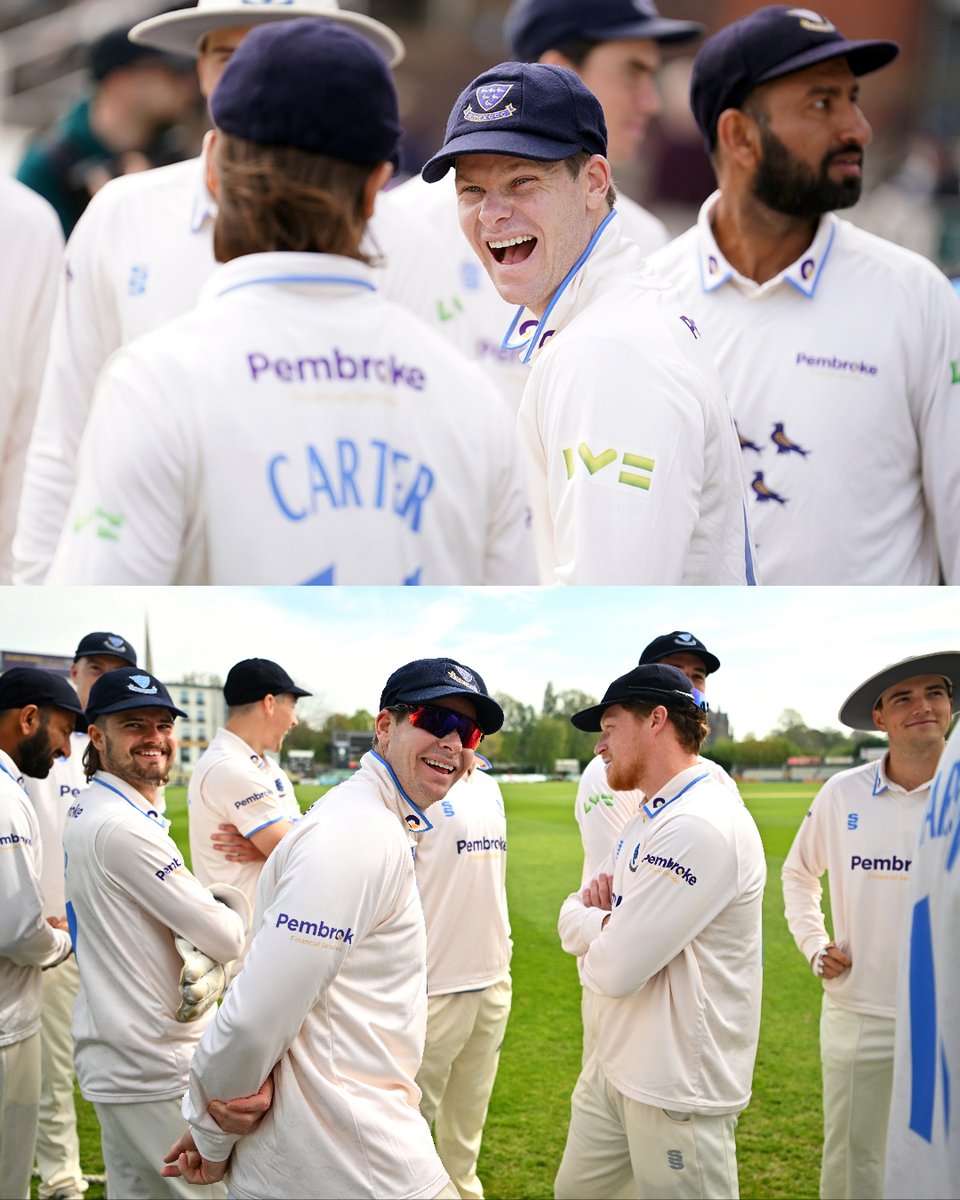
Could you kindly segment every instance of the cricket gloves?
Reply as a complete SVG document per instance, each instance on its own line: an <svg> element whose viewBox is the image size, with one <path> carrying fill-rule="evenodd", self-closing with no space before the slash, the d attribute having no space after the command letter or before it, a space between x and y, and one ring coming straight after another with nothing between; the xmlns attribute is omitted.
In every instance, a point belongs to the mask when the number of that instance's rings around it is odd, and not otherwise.
<svg viewBox="0 0 960 1200"><path fill-rule="evenodd" d="M186 1023L194 1021L215 1004L223 994L232 976L237 959L223 965L200 951L185 938L177 935L175 939L175 946L184 963L179 978L180 1004L176 1014L177 1021ZM252 915L248 899L240 889L225 883L214 883L209 889L214 898L239 915L243 922L245 934L249 929Z"/></svg>

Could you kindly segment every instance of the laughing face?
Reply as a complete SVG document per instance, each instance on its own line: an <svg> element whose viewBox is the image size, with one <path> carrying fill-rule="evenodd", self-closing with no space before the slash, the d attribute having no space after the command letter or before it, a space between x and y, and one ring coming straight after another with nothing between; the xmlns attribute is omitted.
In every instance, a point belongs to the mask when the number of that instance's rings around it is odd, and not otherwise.
<svg viewBox="0 0 960 1200"><path fill-rule="evenodd" d="M609 211L605 200L611 176L606 159L594 154L574 179L563 162L546 163L492 154L473 154L456 159L456 184L460 227L502 298L511 304L524 305L539 317Z"/></svg>
<svg viewBox="0 0 960 1200"><path fill-rule="evenodd" d="M380 755L390 765L407 795L421 810L444 798L454 783L464 775L473 758L473 752L464 748L456 728L439 739L424 729L414 727L403 712L395 714L383 709L377 717L376 729ZM449 696L436 703L476 720L476 710L470 701L459 696Z"/></svg>
<svg viewBox="0 0 960 1200"><path fill-rule="evenodd" d="M173 715L167 709L159 707L144 707L105 715L89 729L90 739L99 754L102 768L126 782L150 798L154 796L158 787L166 783L176 750Z"/></svg>

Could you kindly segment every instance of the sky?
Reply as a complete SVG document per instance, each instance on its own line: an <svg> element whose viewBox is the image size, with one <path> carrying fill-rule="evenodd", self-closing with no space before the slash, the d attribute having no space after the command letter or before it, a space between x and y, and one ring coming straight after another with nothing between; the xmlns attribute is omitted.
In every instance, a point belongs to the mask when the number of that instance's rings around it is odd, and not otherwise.
<svg viewBox="0 0 960 1200"><path fill-rule="evenodd" d="M674 630L693 632L722 663L707 683L710 703L728 713L735 738L770 733L787 707L798 711L808 726L842 728L836 716L842 702L861 682L886 665L912 655L960 648L960 588L452 588L120 588L6 588L0 589L0 649L71 655L82 636L97 629L122 634L142 655L148 626L155 675L173 684L190 671L224 676L233 663L248 656L274 659L316 696L314 714L376 710L383 683L397 666L418 657L451 656L482 675L490 692L502 691L539 711L548 681L559 691L574 688L599 698L612 680L635 666L642 648L655 636Z"/></svg>

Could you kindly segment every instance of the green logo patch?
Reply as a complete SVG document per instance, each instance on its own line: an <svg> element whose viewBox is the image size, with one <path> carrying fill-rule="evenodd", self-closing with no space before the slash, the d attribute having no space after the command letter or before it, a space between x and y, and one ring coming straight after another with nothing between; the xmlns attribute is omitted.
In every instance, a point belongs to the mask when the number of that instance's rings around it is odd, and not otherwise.
<svg viewBox="0 0 960 1200"><path fill-rule="evenodd" d="M628 452L619 453L615 448L608 448L598 453L594 453L586 442L581 442L577 448L567 448L562 451L568 480L574 477L578 459L586 468L591 478L611 465L619 463L622 467L631 469L618 471L616 483L648 491L651 485L651 478L655 465L655 460L649 457Z"/></svg>
<svg viewBox="0 0 960 1200"><path fill-rule="evenodd" d="M85 516L77 519L74 525L74 532L79 532L92 523L97 523L94 532L97 537L115 541L119 540L119 531L125 521L122 515L109 513L98 506L91 512Z"/></svg>

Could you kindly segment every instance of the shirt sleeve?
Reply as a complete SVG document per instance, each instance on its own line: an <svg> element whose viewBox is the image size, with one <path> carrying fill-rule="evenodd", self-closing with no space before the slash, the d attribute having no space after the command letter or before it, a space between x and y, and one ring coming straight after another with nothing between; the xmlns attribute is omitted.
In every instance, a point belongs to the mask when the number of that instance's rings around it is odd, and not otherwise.
<svg viewBox="0 0 960 1200"><path fill-rule="evenodd" d="M589 947L583 959L581 978L584 985L608 997L622 998L638 991L661 969L684 950L736 896L739 874L735 849L719 830L695 815L681 815L655 829L641 845L645 860L636 871L628 861L622 896L616 897L610 920ZM678 877L677 868L687 873ZM620 853L629 854L628 845Z"/></svg>
<svg viewBox="0 0 960 1200"><path fill-rule="evenodd" d="M200 802L221 821L233 824L245 838L280 820L293 820L273 790L269 779L252 764L235 757L222 761L209 771L201 786Z"/></svg>
<svg viewBox="0 0 960 1200"><path fill-rule="evenodd" d="M76 479L77 453L91 407L96 377L112 352L121 344L120 322L110 288L99 263L98 251L110 210L95 196L81 217L68 240L41 391L27 456L16 538L14 576L17 583L44 583L64 523Z"/></svg>
<svg viewBox="0 0 960 1200"><path fill-rule="evenodd" d="M825 792L822 788L813 801L796 835L782 867L781 876L787 925L799 949L809 963L817 952L830 942L822 907L822 888L821 879L828 867L828 850L825 829Z"/></svg>
<svg viewBox="0 0 960 1200"><path fill-rule="evenodd" d="M696 376L678 358L651 355L618 339L592 338L588 344L582 338L551 348L541 362L536 392L538 413L533 423L525 403L521 408L521 425L532 472L545 472L558 582L602 584L680 584L692 536L698 521L705 460L705 426L702 404L696 392Z"/></svg>
<svg viewBox="0 0 960 1200"><path fill-rule="evenodd" d="M37 827L24 805L5 800L3 822L5 842L0 858L0 956L22 966L48 967L60 962L71 952L70 936L66 931L53 928L45 919L40 884L39 844Z"/></svg>
<svg viewBox="0 0 960 1200"><path fill-rule="evenodd" d="M218 902L185 866L177 845L170 838L158 839L144 836L132 822L124 822L107 832L100 849L101 860L105 873L135 900L137 904L170 929L173 934L182 936L203 953L220 963L230 962L242 953L245 937L244 924L240 916Z"/></svg>
<svg viewBox="0 0 960 1200"><path fill-rule="evenodd" d="M335 980L348 956L396 906L405 868L414 871L402 836L385 844L382 832L331 825L321 835L305 836L292 845L284 862L279 864L271 896L263 897L265 878L260 885L264 913L240 973L228 991L214 1021L207 1028L192 1061L189 1088L182 1108L202 1155L215 1162L227 1158L238 1137L223 1133L206 1111L210 1101L254 1094L292 1043L307 1016ZM289 914L308 914L343 932L343 937L332 940L327 953L300 944L289 928Z"/></svg>
<svg viewBox="0 0 960 1200"><path fill-rule="evenodd" d="M99 584L160 585L191 581L180 576L181 563L192 554L188 547L202 537L200 492L200 436L187 437L188 413L173 401L187 386L174 362L160 354L145 352L142 338L114 354L97 384L94 404L79 452L76 490L47 581L59 584Z"/></svg>

